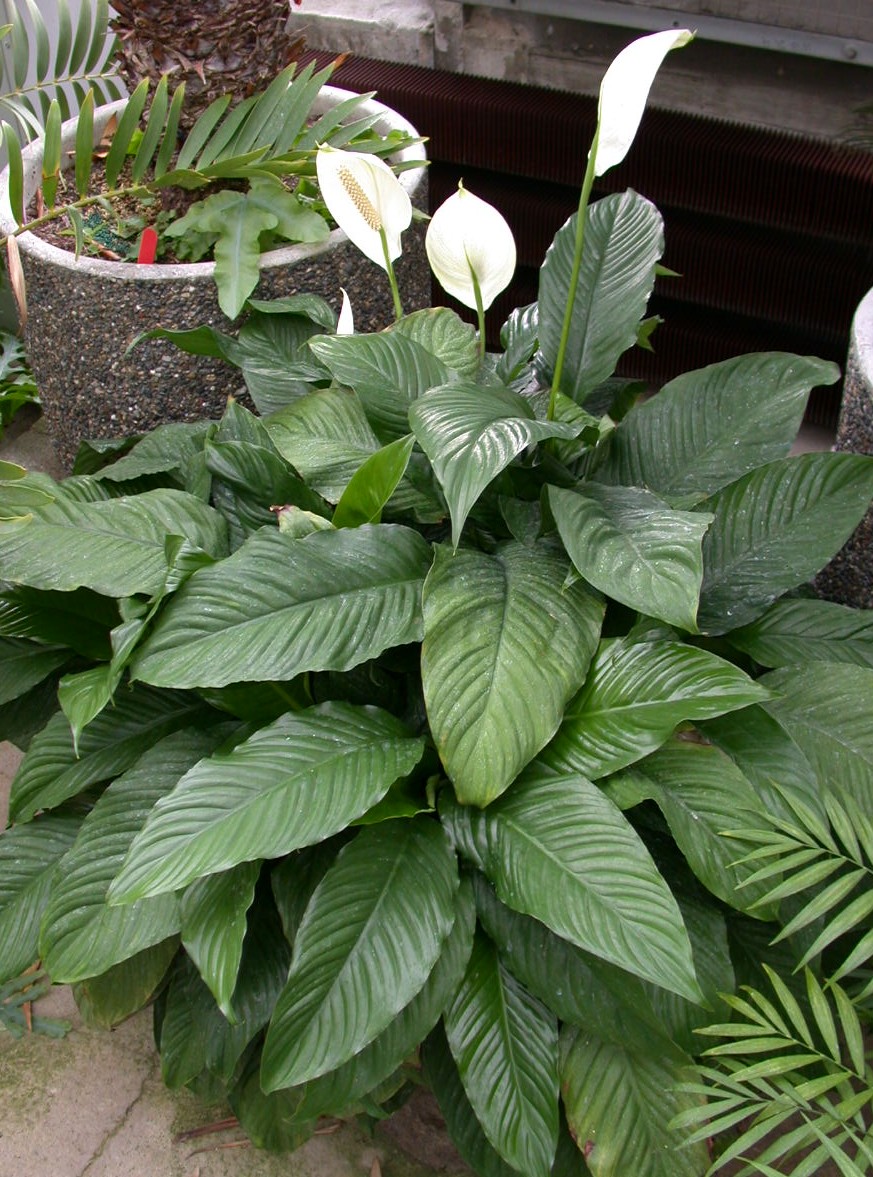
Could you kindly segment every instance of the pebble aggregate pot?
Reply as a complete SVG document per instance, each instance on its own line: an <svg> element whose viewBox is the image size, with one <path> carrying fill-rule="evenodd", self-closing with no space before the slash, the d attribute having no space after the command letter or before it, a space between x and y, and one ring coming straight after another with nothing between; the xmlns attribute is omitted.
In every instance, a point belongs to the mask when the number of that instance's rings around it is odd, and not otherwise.
<svg viewBox="0 0 873 1177"><path fill-rule="evenodd" d="M842 402L834 449L839 452L873 455L873 289L861 301L853 319L844 380ZM873 509L871 509L842 550L816 580L817 590L834 601L866 609L873 608Z"/></svg>
<svg viewBox="0 0 873 1177"><path fill-rule="evenodd" d="M61 461L70 466L82 439L139 433L167 421L191 421L220 415L228 395L238 391L238 379L224 362L183 354L168 340L145 341L128 353L130 343L143 332L159 326L180 330L206 323L225 329L230 325L218 306L213 263L139 265L79 256L50 244L30 232L18 238L26 285L28 311L25 338L42 401L45 419ZM358 330L377 330L393 320L391 296L377 268L353 247L341 230L335 230L319 245L290 245L261 255L261 279L253 297L272 298L303 292L320 294L338 308L343 286L353 302ZM397 276L406 311L428 305L430 286L421 228L415 225L408 231ZM399 128L418 135L396 112L370 99L358 114L382 113L374 128L382 135ZM40 142L25 150L25 199L29 202L39 185L42 154ZM426 208L427 174L421 166L400 174L414 205ZM14 229L5 171L0 178L0 232ZM125 100L98 108L93 123L96 144L110 119L124 108ZM347 91L325 86L312 110L316 116L348 96ZM77 119L63 125L63 148L72 151ZM423 147L417 144L398 153L400 159L426 159Z"/></svg>

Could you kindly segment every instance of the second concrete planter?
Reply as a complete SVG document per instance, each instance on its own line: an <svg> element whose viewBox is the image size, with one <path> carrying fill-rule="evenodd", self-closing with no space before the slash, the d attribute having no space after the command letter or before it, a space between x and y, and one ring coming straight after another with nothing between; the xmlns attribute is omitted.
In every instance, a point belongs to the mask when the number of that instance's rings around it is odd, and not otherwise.
<svg viewBox="0 0 873 1177"><path fill-rule="evenodd" d="M231 325L219 309L212 262L148 266L79 257L25 232L18 239L26 283L28 310L25 340L42 401L46 423L62 462L69 468L82 439L117 436L144 431L166 421L188 421L219 416L229 394L238 391L238 375L221 361L186 355L165 341L148 341L127 352L136 336L158 326L182 330L205 322L226 330ZM380 329L394 318L386 275L352 246L342 231L336 229L322 245L291 245L261 255L261 278L254 297L269 298L304 292L320 294L338 308L342 286L350 293L358 331ZM420 224L408 230L397 270L405 311L428 305L431 285ZM380 114L374 129L383 134L399 127L417 135L409 124L388 107L369 99L360 112ZM25 151L26 201L30 200L40 183L42 150L38 142ZM427 208L426 168L403 171L400 177L416 206ZM0 178L0 229L4 234L14 227L4 173ZM97 109L94 124L96 144L110 118L125 106L123 101ZM313 111L316 115L350 95L345 91L325 86ZM64 125L64 148L70 152L75 141L76 119ZM420 144L400 154L402 159L426 158Z"/></svg>

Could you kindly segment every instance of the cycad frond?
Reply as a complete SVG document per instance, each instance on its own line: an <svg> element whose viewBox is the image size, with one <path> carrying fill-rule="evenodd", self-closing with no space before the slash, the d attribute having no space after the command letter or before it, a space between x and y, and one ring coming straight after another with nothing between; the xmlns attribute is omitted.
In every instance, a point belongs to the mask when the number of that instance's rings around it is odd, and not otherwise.
<svg viewBox="0 0 873 1177"><path fill-rule="evenodd" d="M758 1173L813 1177L827 1161L836 1159L841 1172L853 1177L864 1177L873 1172L873 1141L869 1119L873 1106L873 1070L864 1046L861 1022L849 996L834 982L825 990L809 969L805 970L807 1000L804 1009L776 973L766 969L774 991L771 996L745 987L745 997L728 995L723 998L739 1017L735 1022L709 1026L697 1032L723 1041L705 1052L717 1065L699 1068L700 1082L686 1084L687 1093L708 1100L687 1110L672 1126L690 1132L689 1143L739 1128L739 1133L709 1169L713 1174L732 1161L743 1161L742 1174Z"/></svg>
<svg viewBox="0 0 873 1177"><path fill-rule="evenodd" d="M758 848L740 861L745 865L760 864L741 884L774 883L756 905L775 904L789 897L804 896L802 906L784 926L776 940L785 939L821 920L824 926L805 950L798 967L807 965L839 940L853 938L849 952L829 974L833 981L841 980L865 965L873 956L873 928L869 927L873 913L873 825L850 795L824 794L827 825L797 798L784 791L783 796L794 815L794 822L768 815L769 830L737 830L728 835L754 841Z"/></svg>
<svg viewBox="0 0 873 1177"><path fill-rule="evenodd" d="M33 0L0 0L0 20L8 24L9 55L4 56L0 81L0 118L13 122L21 138L27 141L41 133L52 101L58 102L62 118L69 118L88 91L93 90L99 104L123 97L124 87L111 64L116 42L109 28L109 0L96 0L95 4L83 3L74 25L68 0L57 0L58 35L53 45L45 20Z"/></svg>

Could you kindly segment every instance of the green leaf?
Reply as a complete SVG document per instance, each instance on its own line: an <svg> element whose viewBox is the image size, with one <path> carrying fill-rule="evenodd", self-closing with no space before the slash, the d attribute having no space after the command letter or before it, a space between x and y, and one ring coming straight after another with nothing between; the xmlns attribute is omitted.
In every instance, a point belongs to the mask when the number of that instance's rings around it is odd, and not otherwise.
<svg viewBox="0 0 873 1177"><path fill-rule="evenodd" d="M38 810L56 807L66 800L131 768L145 751L166 735L190 725L204 726L215 717L199 698L177 692L159 691L146 687L137 687L119 692L114 707L101 713L82 735L77 756L68 722L62 714L56 714L42 731L34 737L13 781L10 796L10 818L17 822L29 821Z"/></svg>
<svg viewBox="0 0 873 1177"><path fill-rule="evenodd" d="M538 344L538 304L534 303L513 310L501 328L500 341L504 351L498 360L496 371L498 378L507 383L517 376L522 368L533 356Z"/></svg>
<svg viewBox="0 0 873 1177"><path fill-rule="evenodd" d="M164 977L178 949L178 937L173 937L161 943L145 949L99 976L93 977L76 985L73 991L79 1009L86 1024L100 1028L111 1029L142 1008L154 994Z"/></svg>
<svg viewBox="0 0 873 1177"><path fill-rule="evenodd" d="M93 117L95 104L93 90L89 90L80 104L76 129L74 160L74 173L76 191L80 199L89 192L94 146ZM84 18L87 6L83 6L79 15Z"/></svg>
<svg viewBox="0 0 873 1177"><path fill-rule="evenodd" d="M191 729L175 732L146 750L133 767L111 784L85 819L75 843L65 856L42 921L40 948L43 962L55 981L70 983L103 973L135 954L176 934L179 929L178 903L174 895L144 900L127 909L109 907L106 902L108 888L154 804L174 787L182 775L201 757L209 754L228 731L224 727L207 733Z"/></svg>
<svg viewBox="0 0 873 1177"><path fill-rule="evenodd" d="M384 649L421 639L420 593L432 553L421 535L401 526L377 525L347 529L319 531L300 539L264 529L252 536L233 556L192 576L167 605L133 663L132 676L156 684L220 686L239 681L285 680L307 670L346 670L380 654Z"/></svg>
<svg viewBox="0 0 873 1177"><path fill-rule="evenodd" d="M265 423L279 452L301 475L312 488L331 502L337 502L356 471L381 445L369 424L360 401L354 392L338 388L329 388L312 393L273 415Z"/></svg>
<svg viewBox="0 0 873 1177"><path fill-rule="evenodd" d="M549 503L562 540L579 573L598 589L632 609L696 633L696 612L703 575L702 540L712 517L701 513L674 511L649 491L632 487L607 487L588 482L573 490L549 486Z"/></svg>
<svg viewBox="0 0 873 1177"><path fill-rule="evenodd" d="M24 192L24 178L21 145L13 127L4 122L2 126L2 142L7 155L9 201L12 215L17 225L21 226L25 225Z"/></svg>
<svg viewBox="0 0 873 1177"><path fill-rule="evenodd" d="M267 1023L286 979L291 950L284 938L275 906L264 887L259 885L254 903L249 910L241 963L232 1001L236 1018L232 1025L220 1010L193 963L186 955L180 954L169 983L166 1004L158 1032L163 1078L171 1086L182 1086L206 1072L228 1085L235 1079L242 1054Z"/></svg>
<svg viewBox="0 0 873 1177"><path fill-rule="evenodd" d="M464 855L474 859L494 885L499 898L511 908L538 919L558 935L585 950L628 971L696 1001L700 999L688 938L676 901L633 827L602 791L580 776L557 776L537 765L526 771L509 791L483 811L443 802L452 835Z"/></svg>
<svg viewBox="0 0 873 1177"><path fill-rule="evenodd" d="M233 1021L235 1017L231 1002L239 971L246 928L246 914L254 899L255 887L260 871L260 861L243 863L219 874L200 879L189 886L181 898L181 927L182 943L214 997L216 1002L228 1020Z"/></svg>
<svg viewBox="0 0 873 1177"><path fill-rule="evenodd" d="M663 221L654 205L631 190L596 201L586 209L585 240L560 390L581 405L587 394L613 373L619 356L636 342L639 319L643 316L654 285L655 266L663 250ZM572 274L577 213L559 230L547 252L540 271L538 307L540 347L549 373L554 370Z"/></svg>
<svg viewBox="0 0 873 1177"><path fill-rule="evenodd" d="M870 700L873 696L873 669L839 664L813 664L774 671L764 676L760 682L772 693L764 707L800 748L826 787L846 791L868 814L873 806L873 726L870 721Z"/></svg>
<svg viewBox="0 0 873 1177"><path fill-rule="evenodd" d="M160 77L152 97L144 129L138 141L137 147L130 164L132 181L137 184L142 181L162 140L168 106L168 97L169 75L165 73Z"/></svg>
<svg viewBox="0 0 873 1177"><path fill-rule="evenodd" d="M64 665L70 659L70 650L62 646L44 646L22 638L0 637L0 704L5 704L22 695L41 682L55 670Z"/></svg>
<svg viewBox="0 0 873 1177"><path fill-rule="evenodd" d="M410 426L408 416L410 406L429 389L448 383L452 377L452 371L422 344L398 331L365 335L325 336L310 340L309 347L316 356L329 370L336 381L354 389L362 401L369 423L384 443L408 434Z"/></svg>
<svg viewBox="0 0 873 1177"><path fill-rule="evenodd" d="M513 975L533 994L545 1003L562 1021L586 1027L603 1039L643 1050L650 1049L660 1054L673 1048L655 1014L643 983L635 976L585 951L554 933L540 921L515 911L500 902L483 876L478 873L474 878L478 914L485 931L498 947L501 959Z"/></svg>
<svg viewBox="0 0 873 1177"><path fill-rule="evenodd" d="M313 243L326 240L329 230L324 218L302 204L298 197L279 182L261 177L252 177L248 190L224 189L193 205L185 216L171 224L166 231L169 237L184 237L187 232L206 234L214 240L215 274L221 309L229 319L235 319L243 310L246 300L256 287L260 276L261 236L269 232L287 241Z"/></svg>
<svg viewBox="0 0 873 1177"><path fill-rule="evenodd" d="M766 811L749 783L727 755L716 748L681 737L672 739L626 772L660 808L678 845L691 869L708 890L733 907L745 911L766 892L766 887L760 884L737 888L752 872L753 867L734 864L754 847L741 839L723 837L725 831L746 829L764 821Z"/></svg>
<svg viewBox="0 0 873 1177"><path fill-rule="evenodd" d="M420 398L409 410L409 422L421 447L428 456L449 504L452 520L452 544L457 547L466 518L478 498L499 473L530 445L547 438L573 438L580 430L574 425L537 420L529 402L508 388L497 385L488 386L460 383L432 389Z"/></svg>
<svg viewBox="0 0 873 1177"><path fill-rule="evenodd" d="M544 541L530 548L516 543L505 544L492 555L467 549L453 553L445 546L439 548L423 594L425 633L422 654L423 689L433 738L460 801L485 806L504 790L558 729L567 702L583 682L599 636L604 607L579 583L565 588L569 565L562 553Z"/></svg>
<svg viewBox="0 0 873 1177"><path fill-rule="evenodd" d="M737 765L771 814L793 822L795 816L786 803L783 794L796 797L820 817L824 816L821 790L817 776L809 761L784 729L758 704L702 723L701 728L707 739L726 752Z"/></svg>
<svg viewBox="0 0 873 1177"><path fill-rule="evenodd" d="M767 667L780 667L812 662L846 662L873 669L873 616L867 611L824 600L796 598L785 598L777 601L751 625L731 631L729 638L732 645L747 653L758 662Z"/></svg>
<svg viewBox="0 0 873 1177"><path fill-rule="evenodd" d="M370 456L355 473L346 488L337 506L332 520L334 527L355 527L368 523L377 523L381 521L382 511L403 477L409 462L414 443L413 435L408 435L389 444Z"/></svg>
<svg viewBox="0 0 873 1177"><path fill-rule="evenodd" d="M259 412L264 416L276 412L295 400L311 392L313 379L317 379L319 372L304 345L314 334L334 329L336 316L327 302L315 295L299 295L267 302L249 299L250 312L237 337L232 361L240 367L248 391Z"/></svg>
<svg viewBox="0 0 873 1177"><path fill-rule="evenodd" d="M798 433L811 387L834 383L840 376L835 364L816 359L775 352L740 356L681 375L664 386L657 395L635 406L609 440L606 459L594 475L597 481L645 487L670 501L686 504L698 502L758 467L786 456Z"/></svg>
<svg viewBox="0 0 873 1177"><path fill-rule="evenodd" d="M192 496L176 490L160 489L131 496L92 502L77 502L60 499L38 510L30 522L0 523L0 560L5 581L42 589L67 591L84 586L104 595L119 597L159 591L167 575L166 535L181 535L195 546L217 556L226 552L226 525L219 514Z"/></svg>
<svg viewBox="0 0 873 1177"><path fill-rule="evenodd" d="M265 1091L302 1083L342 1064L376 1038L424 986L454 922L454 895L459 883L454 857L439 824L430 819L419 818L400 823L388 823L365 828L342 851L314 892L297 935L288 983L278 1001L265 1042L261 1079Z"/></svg>
<svg viewBox="0 0 873 1177"><path fill-rule="evenodd" d="M873 493L873 459L864 456L832 453L810 453L772 463L749 474L720 491L706 505L716 516L704 540L705 575L698 619L702 632L723 633L756 620L776 597L813 577L843 545L867 510Z"/></svg>
<svg viewBox="0 0 873 1177"><path fill-rule="evenodd" d="M558 1134L557 1021L547 1007L527 992L499 960L495 946L481 934L476 938L465 976L444 1016L447 1038L470 1103L490 1143L510 1165L531 1177L548 1177L555 1155Z"/></svg>
<svg viewBox="0 0 873 1177"><path fill-rule="evenodd" d="M324 1115L340 1115L393 1073L414 1053L422 1041L438 1022L443 1010L454 995L464 973L472 950L475 915L470 886L462 882L455 899L456 914L455 923L435 966L423 988L380 1035L339 1068L302 1086L298 1114L308 1119Z"/></svg>
<svg viewBox="0 0 873 1177"><path fill-rule="evenodd" d="M566 1027L561 1038L561 1088L568 1121L577 1144L584 1152L592 1177L696 1177L707 1170L709 1159L706 1144L687 1145L682 1133L669 1128L670 1119L698 1101L676 1089L684 1067L668 1056L661 1059L623 1049L620 1045L603 1043L586 1031Z"/></svg>
<svg viewBox="0 0 873 1177"><path fill-rule="evenodd" d="M74 841L81 823L81 814L59 813L40 816L29 822L13 826L0 834L0 982L16 977L32 965L39 957L38 944L39 923L46 905L59 862Z"/></svg>
<svg viewBox="0 0 873 1177"><path fill-rule="evenodd" d="M423 1052L423 1060L425 1076L438 1101L449 1133L462 1157L479 1177L517 1177L518 1169L507 1164L489 1142L470 1104L448 1044L443 1027L439 1025L428 1037Z"/></svg>
<svg viewBox="0 0 873 1177"><path fill-rule="evenodd" d="M671 641L633 642L629 640L606 640L594 658L586 683L566 709L564 720L554 740L539 759L557 770L577 772L595 780L633 763L662 745L681 721L706 719L765 699L768 692L733 665L703 650Z"/></svg>
<svg viewBox="0 0 873 1177"><path fill-rule="evenodd" d="M388 332L402 335L415 341L463 379L474 379L479 369L479 351L475 328L461 319L455 312L445 307L430 307L406 315L388 328Z"/></svg>
<svg viewBox="0 0 873 1177"><path fill-rule="evenodd" d="M184 886L193 880L258 858L272 858L320 841L345 828L383 796L394 781L412 771L422 755L423 743L387 712L340 703L326 703L304 711L286 714L230 750L201 761L182 778L174 791L153 811L111 888L110 901L124 903Z"/></svg>

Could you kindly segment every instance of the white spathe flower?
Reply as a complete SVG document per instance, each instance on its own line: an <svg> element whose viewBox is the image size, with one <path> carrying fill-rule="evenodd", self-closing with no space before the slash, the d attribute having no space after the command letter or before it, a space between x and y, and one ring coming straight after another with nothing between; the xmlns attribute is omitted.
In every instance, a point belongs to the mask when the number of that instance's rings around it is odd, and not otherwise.
<svg viewBox="0 0 873 1177"><path fill-rule="evenodd" d="M340 287L342 295L342 301L341 308L336 327L336 335L354 335L354 323L352 306L346 290Z"/></svg>
<svg viewBox="0 0 873 1177"><path fill-rule="evenodd" d="M594 174L600 176L624 159L636 135L653 81L667 53L672 49L683 46L693 39L695 33L686 29L671 29L645 36L634 41L618 54L609 67L601 82L598 112L599 133L596 151Z"/></svg>
<svg viewBox="0 0 873 1177"><path fill-rule="evenodd" d="M511 281L516 265L516 248L512 231L503 216L493 206L466 190L460 182L458 190L437 209L429 224L425 240L426 250L431 269L444 290L469 308L476 309L474 276L480 287L483 309L487 309L496 297Z"/></svg>
<svg viewBox="0 0 873 1177"><path fill-rule="evenodd" d="M410 197L389 166L381 158L320 145L316 157L317 178L322 197L332 217L353 243L363 254L382 268L387 268L380 230L384 230L389 256L392 262L401 255L401 234L411 224L412 208Z"/></svg>

